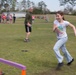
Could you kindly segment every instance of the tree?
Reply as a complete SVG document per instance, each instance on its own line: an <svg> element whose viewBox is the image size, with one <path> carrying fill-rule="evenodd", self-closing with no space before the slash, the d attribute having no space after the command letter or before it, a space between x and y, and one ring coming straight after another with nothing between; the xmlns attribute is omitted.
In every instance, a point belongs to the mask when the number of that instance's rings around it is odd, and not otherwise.
<svg viewBox="0 0 76 75"><path fill-rule="evenodd" d="M31 2L33 9L35 7L35 3L33 2Z"/></svg>
<svg viewBox="0 0 76 75"><path fill-rule="evenodd" d="M15 11L16 4L17 0L10 0L10 1L12 5L12 11Z"/></svg>
<svg viewBox="0 0 76 75"><path fill-rule="evenodd" d="M29 9L31 5L31 1L29 0L27 0L27 8Z"/></svg>
<svg viewBox="0 0 76 75"><path fill-rule="evenodd" d="M6 0L0 0L0 8L2 8Z"/></svg>
<svg viewBox="0 0 76 75"><path fill-rule="evenodd" d="M24 10L26 11L26 0L22 0L21 4Z"/></svg>
<svg viewBox="0 0 76 75"><path fill-rule="evenodd" d="M73 9L76 4L76 0L59 0L60 2L60 6L66 6L64 8L64 12L65 10L69 13L72 13L73 11Z"/></svg>
<svg viewBox="0 0 76 75"><path fill-rule="evenodd" d="M42 1L38 3L38 7L43 11L43 15L45 13L47 5L46 6L45 2Z"/></svg>
<svg viewBox="0 0 76 75"><path fill-rule="evenodd" d="M60 2L60 6L65 6L63 5L70 4L73 8L76 4L76 0L59 0Z"/></svg>
<svg viewBox="0 0 76 75"><path fill-rule="evenodd" d="M2 5L0 3L0 12L1 14Z"/></svg>
<svg viewBox="0 0 76 75"><path fill-rule="evenodd" d="M4 6L7 12L10 10L9 4L5 3L7 4L4 4Z"/></svg>

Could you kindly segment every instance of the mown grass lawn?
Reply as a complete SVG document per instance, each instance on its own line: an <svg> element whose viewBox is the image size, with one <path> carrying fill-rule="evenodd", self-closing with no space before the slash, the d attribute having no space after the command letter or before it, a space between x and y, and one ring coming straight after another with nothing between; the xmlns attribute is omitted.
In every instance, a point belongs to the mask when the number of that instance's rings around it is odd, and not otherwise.
<svg viewBox="0 0 76 75"><path fill-rule="evenodd" d="M59 71L56 71L55 69L57 65L57 60L54 53L53 48L54 45L56 41L56 37L55 33L53 33L52 29L54 17L54 15L50 15L49 18L50 18L50 22L48 23L47 24L44 20L40 19L36 19L35 22L32 27L33 27L33 30L30 37L31 41L28 43L26 43L23 41L25 37L25 36L24 19L19 19L21 18L17 19L17 20L15 24L2 24L1 22L0 27L0 58L3 58L9 60L25 65L27 68L27 75L76 75L76 37L74 35L73 30L69 27L67 28L67 32L69 37L68 42L66 44L68 50L74 58L75 60L72 65L68 67L66 64L67 63L65 59L64 60L64 64L63 68ZM0 68L4 73L5 71L5 75L21 75L21 70L20 70L17 68L1 63L0 64ZM67 15L69 16L65 16L66 20L70 21L72 23L76 26L76 16L71 16ZM22 52L22 50L28 50L28 52Z"/></svg>

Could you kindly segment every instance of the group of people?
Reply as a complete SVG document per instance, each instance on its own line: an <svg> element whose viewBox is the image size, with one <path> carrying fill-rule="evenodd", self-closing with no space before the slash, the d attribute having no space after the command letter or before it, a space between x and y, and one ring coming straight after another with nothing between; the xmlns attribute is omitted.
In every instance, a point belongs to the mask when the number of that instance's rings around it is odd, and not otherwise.
<svg viewBox="0 0 76 75"><path fill-rule="evenodd" d="M16 18L15 14L11 15L13 14L7 13L7 14L6 16L3 12L1 15L0 13L0 23L15 23Z"/></svg>
<svg viewBox="0 0 76 75"><path fill-rule="evenodd" d="M56 14L56 19L54 20L53 31L56 33L57 37L57 42L55 44L53 49L55 53L56 57L58 61L58 66L57 64L56 70L60 70L63 65L64 65L63 60L64 59L60 52L60 48L61 49L63 53L65 58L66 58L67 62L67 65L70 66L74 60L74 59L70 54L67 49L65 45L68 39L68 37L66 31L67 26L70 26L73 30L76 37L76 29L74 25L64 19L64 15L62 11L58 11ZM33 9L29 9L29 12L26 14L25 23L26 37L24 40L24 42L29 42L30 41L29 37L32 30L32 15Z"/></svg>

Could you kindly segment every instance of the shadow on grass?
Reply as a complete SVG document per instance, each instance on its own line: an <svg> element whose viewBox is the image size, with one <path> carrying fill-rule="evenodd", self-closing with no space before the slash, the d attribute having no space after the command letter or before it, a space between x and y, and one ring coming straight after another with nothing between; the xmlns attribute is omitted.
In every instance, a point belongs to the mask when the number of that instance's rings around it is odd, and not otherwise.
<svg viewBox="0 0 76 75"><path fill-rule="evenodd" d="M59 75L56 73L60 72L54 69L56 68L51 68L53 69L50 69L44 72L39 73L35 73L35 75Z"/></svg>
<svg viewBox="0 0 76 75"><path fill-rule="evenodd" d="M22 38L23 39L19 38L14 40L19 42L21 41L24 42L24 39Z"/></svg>

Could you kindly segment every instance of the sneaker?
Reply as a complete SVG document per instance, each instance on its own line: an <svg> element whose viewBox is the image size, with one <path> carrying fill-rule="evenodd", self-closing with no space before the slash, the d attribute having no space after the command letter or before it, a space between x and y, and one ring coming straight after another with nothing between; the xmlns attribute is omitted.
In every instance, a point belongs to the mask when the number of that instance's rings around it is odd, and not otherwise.
<svg viewBox="0 0 76 75"><path fill-rule="evenodd" d="M30 40L28 39L24 39L24 42L30 42Z"/></svg>
<svg viewBox="0 0 76 75"><path fill-rule="evenodd" d="M74 58L69 62L68 61L67 65L70 66L74 60Z"/></svg>
<svg viewBox="0 0 76 75"><path fill-rule="evenodd" d="M63 62L62 63L58 63L57 68L56 66L56 70L60 70L63 65L64 65Z"/></svg>

